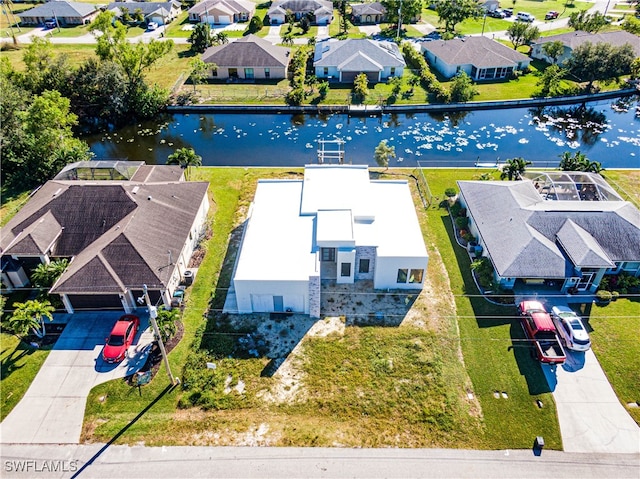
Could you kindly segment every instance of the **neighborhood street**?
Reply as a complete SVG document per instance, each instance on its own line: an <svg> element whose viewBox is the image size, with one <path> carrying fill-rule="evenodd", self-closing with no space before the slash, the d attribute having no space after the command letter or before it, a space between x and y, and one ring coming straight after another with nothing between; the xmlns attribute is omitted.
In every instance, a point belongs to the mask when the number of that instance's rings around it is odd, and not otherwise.
<svg viewBox="0 0 640 479"><path fill-rule="evenodd" d="M368 478L406 478L413 477L510 479L515 478L579 478L583 479L630 478L637 479L640 475L640 455L584 454L543 451L538 456L531 450L509 450L487 451L435 449L364 449L318 448L186 447L154 447L93 444L78 446L26 446L22 445L2 446L2 473L4 478L69 478L80 477L103 478L126 477L163 479L186 478L277 478L290 477L335 478L353 477Z"/></svg>

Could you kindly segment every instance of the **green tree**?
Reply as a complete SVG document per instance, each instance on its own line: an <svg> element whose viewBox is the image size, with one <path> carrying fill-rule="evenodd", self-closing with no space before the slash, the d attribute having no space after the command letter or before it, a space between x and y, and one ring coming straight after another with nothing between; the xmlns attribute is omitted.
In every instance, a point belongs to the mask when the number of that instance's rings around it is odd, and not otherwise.
<svg viewBox="0 0 640 479"><path fill-rule="evenodd" d="M476 0L437 0L435 4L435 10L438 15L440 22L445 24L445 32L450 33L455 33L455 26L467 19L480 17L482 13L480 6Z"/></svg>
<svg viewBox="0 0 640 479"><path fill-rule="evenodd" d="M25 73L22 77L22 82L25 87L34 93L39 94L46 90L63 90L72 71L66 55L54 55L53 47L48 39L44 39L40 37L33 37L31 44L28 45L23 55L23 59L26 69Z"/></svg>
<svg viewBox="0 0 640 479"><path fill-rule="evenodd" d="M395 97L399 95L402 88L403 81L402 77L399 77L395 76L393 77L389 77L387 81L387 85L388 83L392 88L392 93Z"/></svg>
<svg viewBox="0 0 640 479"><path fill-rule="evenodd" d="M185 147L178 149L173 153L168 156L167 164L172 165L180 165L182 169L186 169L186 179L189 180L190 178L190 171L192 166L202 166L202 157L195 152L194 149Z"/></svg>
<svg viewBox="0 0 640 479"><path fill-rule="evenodd" d="M587 13L587 10L581 10L581 11L572 13L569 18L568 22L568 26L577 30L584 31L592 33L596 33L608 24L605 16L599 12L595 12L592 14Z"/></svg>
<svg viewBox="0 0 640 479"><path fill-rule="evenodd" d="M207 75L208 70L217 68L216 64L208 64L204 62L201 58L194 58L189 62L190 70L191 68L190 77L194 86L194 93L196 90L197 85L203 82Z"/></svg>
<svg viewBox="0 0 640 479"><path fill-rule="evenodd" d="M557 65L553 64L544 70L537 83L540 88L535 92L534 96L545 97L552 97L562 95L563 91L561 84L563 77L567 74L567 70L561 68Z"/></svg>
<svg viewBox="0 0 640 479"><path fill-rule="evenodd" d="M533 26L526 22L515 21L507 28L507 35L514 46L514 50L521 46L526 45L539 38L540 34L538 27Z"/></svg>
<svg viewBox="0 0 640 479"><path fill-rule="evenodd" d="M355 97L360 101L364 101L368 95L369 91L368 90L368 78L365 73L361 73L355 76L354 82L353 91Z"/></svg>
<svg viewBox="0 0 640 479"><path fill-rule="evenodd" d="M208 48L213 45L213 40L211 34L211 29L209 23L199 23L195 25L195 26L188 40L191 45L191 51L198 53L203 53Z"/></svg>
<svg viewBox="0 0 640 479"><path fill-rule="evenodd" d="M561 160L558 168L563 171L578 171L600 173L603 169L600 162L589 160L584 154L579 151L575 152L576 153L565 152L560 156Z"/></svg>
<svg viewBox="0 0 640 479"><path fill-rule="evenodd" d="M564 52L564 44L560 41L554 41L543 44L542 49L543 53L550 59L554 65L557 63L558 59Z"/></svg>
<svg viewBox="0 0 640 479"><path fill-rule="evenodd" d="M263 27L263 23L259 16L254 15L251 19L247 28L246 32L249 33L258 33Z"/></svg>
<svg viewBox="0 0 640 479"><path fill-rule="evenodd" d="M636 79L640 78L640 57L635 59L634 59L630 67L630 74L632 79Z"/></svg>
<svg viewBox="0 0 640 479"><path fill-rule="evenodd" d="M419 18L421 14L423 6L422 0L381 0L381 4L385 7L387 14L386 14L388 23L397 24L399 20L398 12L401 7L402 17L401 21L407 23L415 18Z"/></svg>
<svg viewBox="0 0 640 479"><path fill-rule="evenodd" d="M10 326L16 334L23 337L28 335L30 331L38 338L43 338L46 334L44 319L48 318L50 322L54 319L52 313L56 310L49 301L45 300L41 301L37 300L29 300L23 303L17 302L13 304L15 309L10 320Z"/></svg>
<svg viewBox="0 0 640 479"><path fill-rule="evenodd" d="M229 39L227 33L223 31L220 31L213 36L214 44L217 45L225 45L229 43Z"/></svg>
<svg viewBox="0 0 640 479"><path fill-rule="evenodd" d="M60 260L56 260L49 263L41 263L34 269L31 275L31 279L35 285L40 288L50 288L66 269L70 262L66 259L62 259Z"/></svg>
<svg viewBox="0 0 640 479"><path fill-rule="evenodd" d="M130 13L128 8L123 6L124 7L120 7L121 14L121 18L124 23L128 23L132 21L132 17Z"/></svg>
<svg viewBox="0 0 640 479"><path fill-rule="evenodd" d="M381 167L388 169L389 163L390 160L396 158L395 147L387 145L387 140L382 140L375 149L374 153L374 157L377 164Z"/></svg>
<svg viewBox="0 0 640 479"><path fill-rule="evenodd" d="M134 21L135 21L139 24L144 22L144 14L141 8L136 8L134 11L133 17Z"/></svg>
<svg viewBox="0 0 640 479"><path fill-rule="evenodd" d="M177 322L180 318L180 314L178 309L167 309L163 306L160 306L157 311L158 314L156 320L162 341L165 342L175 335L177 331Z"/></svg>
<svg viewBox="0 0 640 479"><path fill-rule="evenodd" d="M293 33L289 31L287 31L281 38L283 46L284 45L289 46L293 45Z"/></svg>
<svg viewBox="0 0 640 479"><path fill-rule="evenodd" d="M300 19L299 26L301 29L303 34L305 34L310 30L311 24L309 20L306 16L304 16Z"/></svg>
<svg viewBox="0 0 640 479"><path fill-rule="evenodd" d="M347 36L349 29L349 19L347 11L348 3L346 0L340 0L338 7L340 17L340 21L339 23L340 27L339 34L341 36Z"/></svg>
<svg viewBox="0 0 640 479"><path fill-rule="evenodd" d="M594 44L589 41L573 49L572 57L565 63L570 72L582 81L587 82L587 91L591 91L594 81L600 81L606 84L618 79L621 75L628 74L632 63L635 57L634 49L629 43L618 47L603 42Z"/></svg>
<svg viewBox="0 0 640 479"><path fill-rule="evenodd" d="M525 160L520 157L512 159L507 159L505 164L502 169L500 177L501 180L508 179L509 181L516 180L521 180L522 175L525 171L527 166L532 165L532 162Z"/></svg>
<svg viewBox="0 0 640 479"><path fill-rule="evenodd" d="M635 35L640 35L640 20L634 16L627 16L622 24L622 29L626 31Z"/></svg>
<svg viewBox="0 0 640 479"><path fill-rule="evenodd" d="M466 102L472 100L474 96L479 94L478 90L474 87L472 79L463 71L460 71L454 78L451 84L450 91L450 102Z"/></svg>

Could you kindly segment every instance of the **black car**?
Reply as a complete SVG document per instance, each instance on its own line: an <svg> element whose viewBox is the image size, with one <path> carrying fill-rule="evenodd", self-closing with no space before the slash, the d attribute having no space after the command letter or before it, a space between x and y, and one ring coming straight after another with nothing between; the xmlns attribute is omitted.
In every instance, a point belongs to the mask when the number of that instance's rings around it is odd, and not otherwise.
<svg viewBox="0 0 640 479"><path fill-rule="evenodd" d="M503 10L497 9L496 10L490 11L486 14L489 14L487 15L493 18L505 18L508 16L507 15Z"/></svg>
<svg viewBox="0 0 640 479"><path fill-rule="evenodd" d="M502 9L502 11L505 15L507 18L513 16L513 9L509 8L505 8L507 9Z"/></svg>

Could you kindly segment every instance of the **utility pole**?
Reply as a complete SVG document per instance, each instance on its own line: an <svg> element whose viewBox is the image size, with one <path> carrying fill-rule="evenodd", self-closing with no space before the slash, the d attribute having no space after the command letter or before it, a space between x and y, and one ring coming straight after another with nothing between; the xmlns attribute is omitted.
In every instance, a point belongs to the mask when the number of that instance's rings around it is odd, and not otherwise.
<svg viewBox="0 0 640 479"><path fill-rule="evenodd" d="M159 330L156 320L158 314L157 312L157 308L151 304L150 298L148 292L147 286L145 283L143 286L144 295L144 299L148 308L150 321L159 345L164 362L170 381L173 386L180 384L179 378L175 378L172 374L166 351Z"/></svg>
<svg viewBox="0 0 640 479"><path fill-rule="evenodd" d="M400 0L400 5L398 11L398 21L397 38L400 38L401 26L402 8L402 0Z"/></svg>

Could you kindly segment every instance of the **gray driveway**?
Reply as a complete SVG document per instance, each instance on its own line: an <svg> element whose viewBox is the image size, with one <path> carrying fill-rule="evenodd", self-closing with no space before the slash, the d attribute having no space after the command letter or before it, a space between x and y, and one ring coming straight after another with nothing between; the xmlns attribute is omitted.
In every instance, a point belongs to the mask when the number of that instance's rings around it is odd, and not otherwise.
<svg viewBox="0 0 640 479"><path fill-rule="evenodd" d="M154 336L148 328L148 317L141 317L141 326L133 346L129 350L129 358L116 365L106 364L100 357L105 340L118 317L123 313L82 313L68 316L67 325L22 399L0 425L0 442L5 443L56 443L79 444L87 396L94 386L110 380L124 377L138 371L145 363Z"/></svg>
<svg viewBox="0 0 640 479"><path fill-rule="evenodd" d="M542 366L555 400L563 443L563 447L566 452L595 453L640 453L640 428L628 413L618 399L592 350L582 353L567 350L567 362L559 367Z"/></svg>

